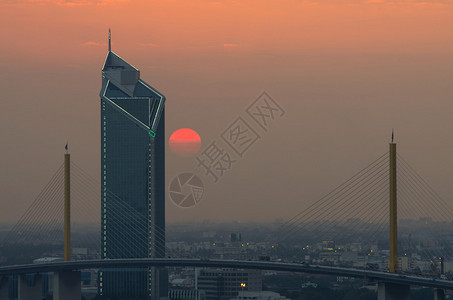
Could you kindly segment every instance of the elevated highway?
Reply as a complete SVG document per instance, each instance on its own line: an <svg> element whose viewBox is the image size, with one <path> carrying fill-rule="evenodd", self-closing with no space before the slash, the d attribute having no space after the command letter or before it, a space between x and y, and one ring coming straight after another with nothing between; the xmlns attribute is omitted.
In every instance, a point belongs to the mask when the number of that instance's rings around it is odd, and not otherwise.
<svg viewBox="0 0 453 300"><path fill-rule="evenodd" d="M215 268L253 269L307 273L362 278L372 281L411 286L422 286L440 289L449 289L453 290L453 281L401 274L365 270L349 268L323 266L281 262L257 261L223 260L186 259L174 258L138 258L136 259L117 259L89 260L62 262L41 263L0 267L0 277L11 275L66 271L72 271L88 269L105 268L126 268L149 267L182 267Z"/></svg>

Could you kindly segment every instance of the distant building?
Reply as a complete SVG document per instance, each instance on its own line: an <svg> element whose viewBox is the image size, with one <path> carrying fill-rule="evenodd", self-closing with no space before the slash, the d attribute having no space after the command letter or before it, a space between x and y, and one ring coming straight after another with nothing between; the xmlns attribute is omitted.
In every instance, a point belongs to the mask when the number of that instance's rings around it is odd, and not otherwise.
<svg viewBox="0 0 453 300"><path fill-rule="evenodd" d="M196 285L198 290L205 291L206 295L206 300L228 300L237 296L239 291L262 291L262 274L260 270L215 269L203 269L198 271L199 272L196 277Z"/></svg>
<svg viewBox="0 0 453 300"><path fill-rule="evenodd" d="M220 243L216 245L215 250L215 254L219 256L218 257L226 259L237 259L242 258L241 255L244 251L243 247L240 246L242 245L230 245L220 244Z"/></svg>
<svg viewBox="0 0 453 300"><path fill-rule="evenodd" d="M322 244L322 250L325 251L334 251L335 249L335 242L333 241L323 241Z"/></svg>
<svg viewBox="0 0 453 300"><path fill-rule="evenodd" d="M250 291L240 291L239 293L238 291L238 296L234 298L231 298L231 300L291 300L283 296L282 296L278 293L270 291L260 291L256 292Z"/></svg>
<svg viewBox="0 0 453 300"><path fill-rule="evenodd" d="M317 288L318 285L315 283L309 282L305 282L307 283L302 283L301 287L302 289L311 287L316 288Z"/></svg>
<svg viewBox="0 0 453 300"><path fill-rule="evenodd" d="M403 257L398 258L400 270L404 272L411 271L416 268L416 263L415 259L412 258L407 256L403 256Z"/></svg>
<svg viewBox="0 0 453 300"><path fill-rule="evenodd" d="M171 300L206 300L205 292L204 291L194 290L188 290L180 289L182 290L176 289L178 290L170 290L168 294L168 298Z"/></svg>
<svg viewBox="0 0 453 300"><path fill-rule="evenodd" d="M453 272L453 261L445 261L444 264L444 271L445 273L449 272Z"/></svg>
<svg viewBox="0 0 453 300"><path fill-rule="evenodd" d="M188 288L192 287L193 288L194 283L191 279L187 278L177 278L170 281L171 286L176 287L181 287Z"/></svg>
<svg viewBox="0 0 453 300"><path fill-rule="evenodd" d="M242 237L241 233L231 233L230 236L230 241L233 242L240 242L242 241Z"/></svg>

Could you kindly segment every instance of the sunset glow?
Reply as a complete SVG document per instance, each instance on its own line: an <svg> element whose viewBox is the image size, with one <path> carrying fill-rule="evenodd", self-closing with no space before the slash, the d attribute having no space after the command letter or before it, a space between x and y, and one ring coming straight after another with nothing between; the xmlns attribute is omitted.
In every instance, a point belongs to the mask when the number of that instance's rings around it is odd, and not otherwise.
<svg viewBox="0 0 453 300"><path fill-rule="evenodd" d="M61 146L69 141L78 163L95 178L100 178L100 108L101 70L108 51L108 31L112 32L112 50L140 71L140 77L166 97L165 109L166 183L181 172L204 173L197 165L194 155L203 153L199 137L185 140L183 136L170 138L171 134L181 128L195 128L203 137L204 148L214 141L226 152L234 150L222 143L221 134L240 115L260 135L260 139L247 156L234 163L234 169L227 173L221 183L209 186L210 199L190 212L182 212L169 205L168 221L205 219L208 212L226 218L271 220L275 215L285 218L351 174L381 152L393 127L404 147L404 151L426 177L433 180L441 195L453 195L453 173L451 128L453 111L451 75L453 68L453 0L104 0L0 0L0 86L2 90L0 120L2 148L0 163L6 172L0 176L2 199L14 204L0 211L0 219L18 219L46 183L59 161ZM247 115L246 108L265 90L287 111L284 120L266 133ZM270 206L258 215L250 213L264 201ZM426 155L432 140L439 146L435 155ZM242 187L231 192L233 185Z"/></svg>
<svg viewBox="0 0 453 300"><path fill-rule="evenodd" d="M198 152L201 146L201 139L197 132L191 129L187 128L183 128L176 131L170 136L169 143L170 148L173 153L181 157L190 157Z"/></svg>

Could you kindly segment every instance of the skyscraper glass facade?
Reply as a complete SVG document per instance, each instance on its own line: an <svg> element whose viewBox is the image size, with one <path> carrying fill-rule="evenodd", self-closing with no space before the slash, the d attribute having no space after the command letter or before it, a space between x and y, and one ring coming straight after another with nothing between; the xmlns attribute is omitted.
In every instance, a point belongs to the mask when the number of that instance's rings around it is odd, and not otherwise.
<svg viewBox="0 0 453 300"><path fill-rule="evenodd" d="M101 107L101 231L101 254L103 259L158 257L165 257L165 211L164 207L165 167L164 96L140 79L140 72L113 52L109 51L102 72ZM156 299L167 294L166 288L167 282L164 269L145 268L141 269L104 269L99 272L99 293L111 299Z"/></svg>

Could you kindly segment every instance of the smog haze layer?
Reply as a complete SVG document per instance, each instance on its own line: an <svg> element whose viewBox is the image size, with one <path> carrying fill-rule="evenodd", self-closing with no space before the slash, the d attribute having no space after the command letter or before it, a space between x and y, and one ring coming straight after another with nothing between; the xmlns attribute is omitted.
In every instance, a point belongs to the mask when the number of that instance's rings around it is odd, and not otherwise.
<svg viewBox="0 0 453 300"><path fill-rule="evenodd" d="M141 71L141 77L166 96L166 139L179 128L191 128L200 134L203 149L213 141L221 141L221 134L239 116L246 116L245 110L264 90L286 111L266 132L251 121L260 138L217 183L206 177L194 158L181 158L166 150L166 183L182 172L193 172L199 174L206 188L201 203L190 209L180 209L167 198L167 222L214 220L223 221L273 221L277 218L289 219L387 151L393 127L399 152L431 185L448 203L452 203L453 183L452 93L451 75L453 68L453 5L451 1L383 0L264 1L202 0L191 1L63 0L8 0L0 2L0 83L2 108L0 112L0 138L2 142L0 160L0 221L17 222L62 163L65 143L69 141L72 161L94 177L100 179L100 104L101 70L107 51L107 31L112 28L112 49Z"/></svg>

